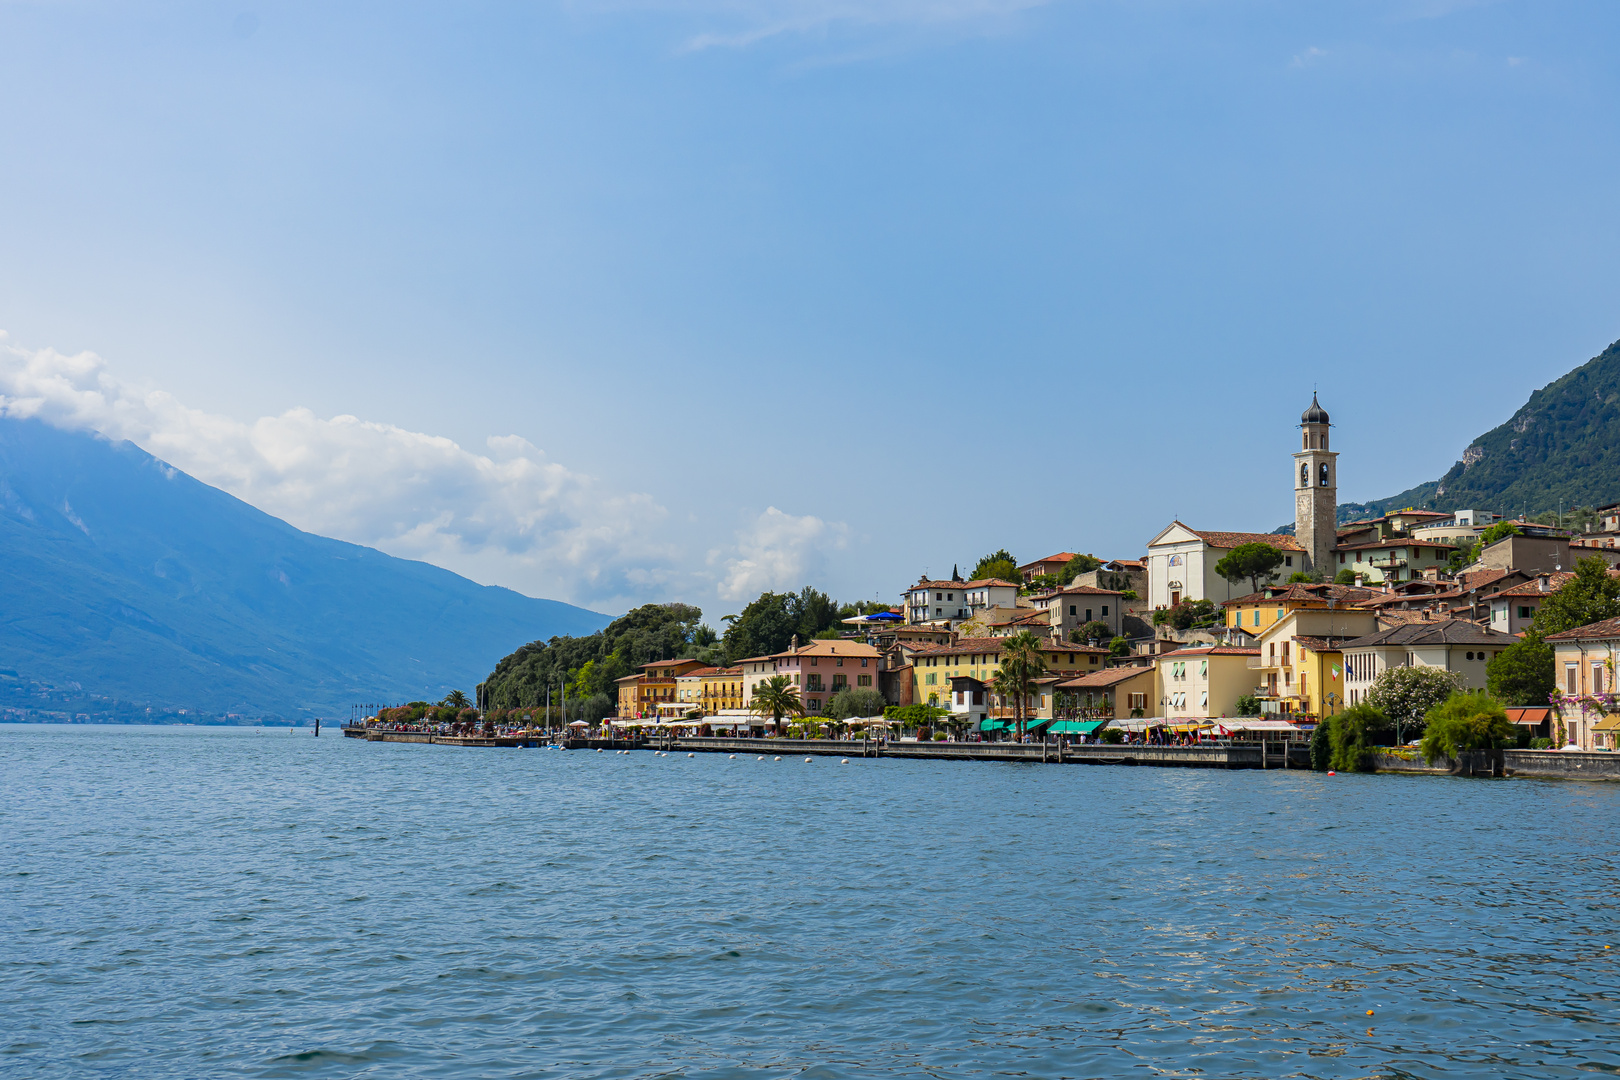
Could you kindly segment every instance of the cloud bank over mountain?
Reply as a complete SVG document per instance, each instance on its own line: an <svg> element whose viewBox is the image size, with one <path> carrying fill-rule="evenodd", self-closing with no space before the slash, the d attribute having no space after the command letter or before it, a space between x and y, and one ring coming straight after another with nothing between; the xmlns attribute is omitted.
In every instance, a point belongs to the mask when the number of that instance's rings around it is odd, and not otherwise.
<svg viewBox="0 0 1620 1080"><path fill-rule="evenodd" d="M823 551L844 546L848 527L814 518L797 518L771 507L728 537L703 537L646 493L608 490L593 477L553 459L520 436L491 436L481 450L467 449L450 439L348 415L321 418L303 407L246 422L190 408L169 392L125 384L93 352L67 356L49 348L31 350L0 343L0 415L127 440L194 476L302 529L439 565L479 581L610 610L653 600L744 600L751 589L797 587Z"/></svg>

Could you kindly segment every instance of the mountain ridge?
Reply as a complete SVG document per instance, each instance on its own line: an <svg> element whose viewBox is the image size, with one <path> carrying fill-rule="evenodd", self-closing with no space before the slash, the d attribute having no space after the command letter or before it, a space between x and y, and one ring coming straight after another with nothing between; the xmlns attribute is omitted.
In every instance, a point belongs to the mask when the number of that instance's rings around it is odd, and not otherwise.
<svg viewBox="0 0 1620 1080"><path fill-rule="evenodd" d="M348 703L438 697L452 689L471 691L493 662L519 643L562 633L590 633L611 621L607 615L476 583L429 564L396 558L371 548L306 533L184 473L130 443L58 429L38 421L0 418L0 605L0 706L46 713L40 702L94 715L194 714L276 719L347 715Z"/></svg>

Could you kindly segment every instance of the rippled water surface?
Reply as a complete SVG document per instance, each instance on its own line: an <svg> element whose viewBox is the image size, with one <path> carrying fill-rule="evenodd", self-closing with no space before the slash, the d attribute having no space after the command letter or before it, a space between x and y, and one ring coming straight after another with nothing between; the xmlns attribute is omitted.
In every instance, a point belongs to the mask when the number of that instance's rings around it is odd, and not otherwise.
<svg viewBox="0 0 1620 1080"><path fill-rule="evenodd" d="M998 764L627 755L386 745L285 731L0 726L0 1072L9 1076L252 1077L657 1077L1570 1076L1620 1072L1620 935L1615 934L1620 785Z"/></svg>

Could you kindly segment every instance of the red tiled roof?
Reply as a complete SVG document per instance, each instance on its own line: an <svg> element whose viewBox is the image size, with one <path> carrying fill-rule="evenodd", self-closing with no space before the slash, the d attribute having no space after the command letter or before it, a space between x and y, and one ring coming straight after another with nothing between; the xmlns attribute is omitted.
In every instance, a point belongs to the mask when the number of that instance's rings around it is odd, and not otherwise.
<svg viewBox="0 0 1620 1080"><path fill-rule="evenodd" d="M1087 672L1058 684L1060 689L1104 688L1145 674L1151 676L1152 667L1114 667L1092 672Z"/></svg>
<svg viewBox="0 0 1620 1080"><path fill-rule="evenodd" d="M997 578L977 579L965 583L961 583L963 588L1002 587L1007 587L1016 589L1021 587L1016 583Z"/></svg>
<svg viewBox="0 0 1620 1080"><path fill-rule="evenodd" d="M1329 583L1316 584L1294 583L1281 586L1273 586L1266 590L1223 602L1221 607L1245 604L1263 604L1279 601L1318 601L1325 602L1330 599L1336 602L1363 603L1379 594L1374 590Z"/></svg>
<svg viewBox="0 0 1620 1080"><path fill-rule="evenodd" d="M966 588L969 583L953 580L944 581L921 581L908 588L907 592L929 589L950 589L961 590Z"/></svg>
<svg viewBox="0 0 1620 1080"><path fill-rule="evenodd" d="M1205 646L1201 647L1180 649L1161 654L1160 659L1169 658L1173 659L1190 655L1227 655L1256 656L1260 655L1260 649L1228 646Z"/></svg>
<svg viewBox="0 0 1620 1080"><path fill-rule="evenodd" d="M1539 579L1494 593L1491 598L1514 597L1542 597L1550 595L1576 576L1574 572L1556 572L1548 575L1548 588L1544 591L1540 586Z"/></svg>
<svg viewBox="0 0 1620 1080"><path fill-rule="evenodd" d="M1337 549L1345 551L1379 549L1395 547L1419 547L1453 549L1458 545L1445 544L1436 542L1410 539L1400 539L1396 538L1369 544L1339 545Z"/></svg>
<svg viewBox="0 0 1620 1080"><path fill-rule="evenodd" d="M1070 552L1061 552L1018 567L1020 571L1054 563L1066 564L1076 557L1078 553Z"/></svg>
<svg viewBox="0 0 1620 1080"><path fill-rule="evenodd" d="M1103 595L1118 596L1122 595L1122 591L1098 588L1090 586L1076 586L1072 585L1056 591L1053 595Z"/></svg>
<svg viewBox="0 0 1620 1080"><path fill-rule="evenodd" d="M1000 655L1008 639L996 637L982 638L964 638L952 645L930 645L918 646L913 652L913 656L929 656L961 653L970 654L974 653ZM1055 653L1067 653L1107 655L1109 649L1076 644L1055 645L1044 640L1041 645L1042 652Z"/></svg>
<svg viewBox="0 0 1620 1080"><path fill-rule="evenodd" d="M1620 638L1620 618L1614 618L1586 625L1556 634L1547 635L1544 640L1556 641L1597 640L1615 638Z"/></svg>
<svg viewBox="0 0 1620 1080"><path fill-rule="evenodd" d="M1251 543L1264 543L1280 550L1304 551L1294 536L1286 534L1264 534L1200 530L1188 527L1188 530L1211 546L1217 548L1228 549Z"/></svg>

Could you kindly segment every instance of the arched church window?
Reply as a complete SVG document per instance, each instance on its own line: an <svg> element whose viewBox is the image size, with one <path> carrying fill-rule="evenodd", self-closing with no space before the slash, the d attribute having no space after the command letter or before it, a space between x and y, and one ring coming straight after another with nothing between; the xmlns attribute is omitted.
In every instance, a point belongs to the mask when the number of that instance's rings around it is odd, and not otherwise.
<svg viewBox="0 0 1620 1080"><path fill-rule="evenodd" d="M1328 464L1324 462L1320 466L1319 474L1320 476L1320 486L1329 486L1329 471Z"/></svg>
<svg viewBox="0 0 1620 1080"><path fill-rule="evenodd" d="M1300 484L1302 487L1309 486L1308 465L1302 463L1300 467Z"/></svg>

